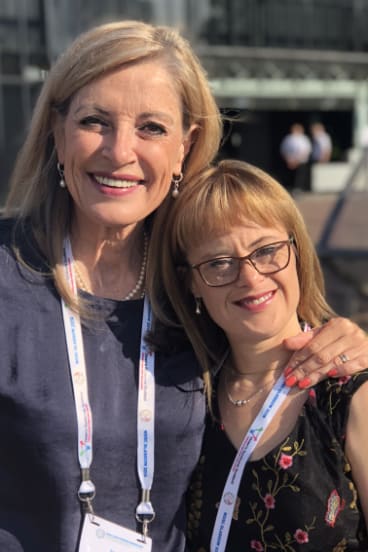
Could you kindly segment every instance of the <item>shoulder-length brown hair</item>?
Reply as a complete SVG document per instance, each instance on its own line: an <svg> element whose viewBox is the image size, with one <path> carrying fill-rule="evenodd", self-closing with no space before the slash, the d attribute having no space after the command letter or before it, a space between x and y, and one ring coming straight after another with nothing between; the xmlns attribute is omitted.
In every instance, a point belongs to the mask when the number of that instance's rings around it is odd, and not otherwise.
<svg viewBox="0 0 368 552"><path fill-rule="evenodd" d="M324 281L319 261L302 216L289 193L267 173L249 164L234 160L225 160L203 171L184 186L178 198L172 201L165 211L161 211L154 224L149 262L148 288L154 310L160 323L167 327L180 327L184 329L191 342L207 376L212 365L218 362L228 346L225 334L209 317L205 310L201 316L195 315L195 304L191 289L191 270L188 266L186 252L190 246L198 245L209 236L225 232L246 219L268 227L273 226L284 229L295 241L298 274L300 289L300 300L297 311L298 317L313 326L320 324L334 314L324 298Z"/></svg>

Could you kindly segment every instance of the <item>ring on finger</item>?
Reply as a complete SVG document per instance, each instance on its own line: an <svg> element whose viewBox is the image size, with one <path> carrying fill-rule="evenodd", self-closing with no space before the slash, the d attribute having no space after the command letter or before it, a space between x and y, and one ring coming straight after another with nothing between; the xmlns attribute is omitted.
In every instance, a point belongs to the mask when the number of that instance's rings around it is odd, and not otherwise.
<svg viewBox="0 0 368 552"><path fill-rule="evenodd" d="M343 353L342 353L338 355L338 357L341 361L343 364L347 362L349 359L348 355Z"/></svg>
<svg viewBox="0 0 368 552"><path fill-rule="evenodd" d="M306 374L303 368L302 367L298 367L298 369L301 373L302 374L302 378L305 378L306 376Z"/></svg>

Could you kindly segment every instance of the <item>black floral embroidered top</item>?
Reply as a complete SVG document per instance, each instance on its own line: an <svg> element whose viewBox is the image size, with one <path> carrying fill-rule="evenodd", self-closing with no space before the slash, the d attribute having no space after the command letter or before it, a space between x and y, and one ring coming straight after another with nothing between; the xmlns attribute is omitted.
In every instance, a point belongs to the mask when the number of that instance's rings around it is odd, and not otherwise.
<svg viewBox="0 0 368 552"><path fill-rule="evenodd" d="M325 380L312 389L292 432L284 441L261 459L247 463L240 486L226 549L227 552L269 552L274 551L297 552L340 552L356 550L368 550L367 536L357 494L343 450L345 433L350 399L355 390L368 379L368 370L353 377ZM235 449L218 423L209 417L200 462L194 474L188 497L188 544L190 552L209 552L211 536L219 503L225 482L236 453Z"/></svg>

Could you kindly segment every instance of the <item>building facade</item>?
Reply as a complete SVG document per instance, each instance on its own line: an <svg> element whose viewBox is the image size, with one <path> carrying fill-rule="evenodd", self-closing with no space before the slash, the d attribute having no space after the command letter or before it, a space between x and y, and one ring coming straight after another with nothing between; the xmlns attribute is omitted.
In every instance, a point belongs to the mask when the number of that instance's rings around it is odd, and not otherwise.
<svg viewBox="0 0 368 552"><path fill-rule="evenodd" d="M0 5L0 166L3 177L0 189L0 202L6 192L8 178L16 153L22 142L42 80L50 64L78 33L95 24L119 18L132 18L176 26L189 38L206 68L219 104L227 113L236 114L236 121L229 128L229 137L224 146L224 154L243 158L277 172L278 147L282 136L293 121L298 120L307 126L314 120L321 120L334 135L336 156L343 156L348 149L359 144L362 132L368 125L368 35L366 31L368 20L368 2L363 0L134 0L50 0L1 0Z"/></svg>

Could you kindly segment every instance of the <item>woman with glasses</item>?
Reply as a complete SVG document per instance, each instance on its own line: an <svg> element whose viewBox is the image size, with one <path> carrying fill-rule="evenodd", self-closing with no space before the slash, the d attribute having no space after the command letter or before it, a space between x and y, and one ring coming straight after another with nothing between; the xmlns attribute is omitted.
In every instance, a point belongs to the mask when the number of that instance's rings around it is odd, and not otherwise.
<svg viewBox="0 0 368 552"><path fill-rule="evenodd" d="M218 166L207 169L184 188L169 212L161 213L166 219L166 233L161 236L160 249L150 253L158 255L159 269L150 283L154 308L164 327L157 327L157 340L166 327L184 327L204 368L210 407L201 459L193 478L189 498L189 549L196 552L246 551L325 551L366 550L368 517L368 425L368 370L349 378L329 379L312 387L308 376L292 389L283 376L291 355L284 342L303 328L306 332L335 316L325 299L322 273L317 256L300 213L286 190L264 172L240 161L221 161ZM342 352L336 351L343 363L345 359Z"/></svg>

